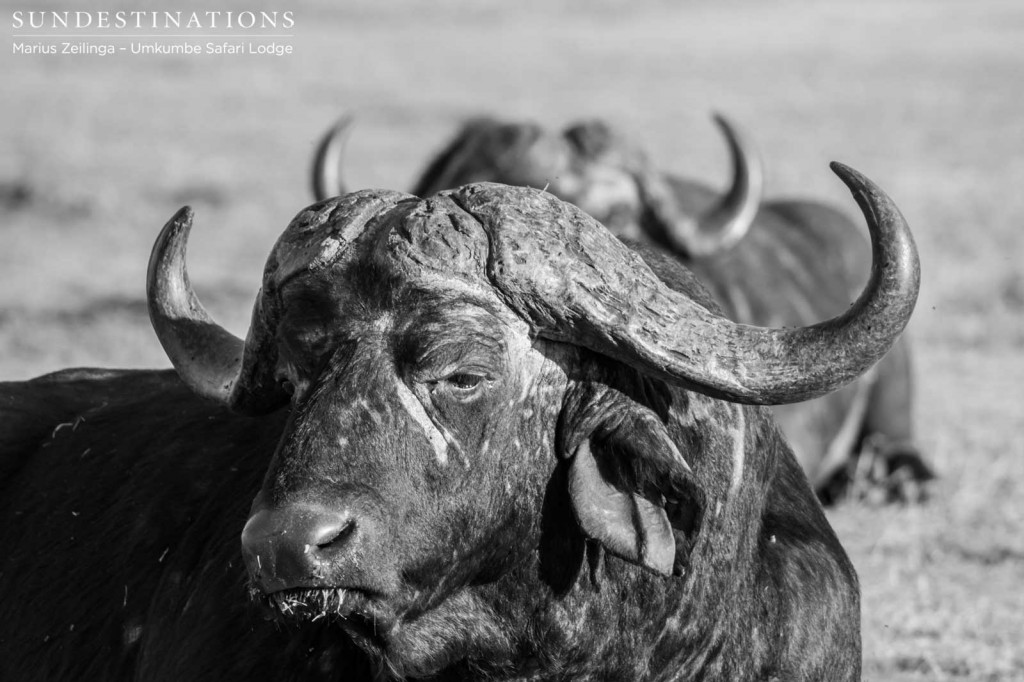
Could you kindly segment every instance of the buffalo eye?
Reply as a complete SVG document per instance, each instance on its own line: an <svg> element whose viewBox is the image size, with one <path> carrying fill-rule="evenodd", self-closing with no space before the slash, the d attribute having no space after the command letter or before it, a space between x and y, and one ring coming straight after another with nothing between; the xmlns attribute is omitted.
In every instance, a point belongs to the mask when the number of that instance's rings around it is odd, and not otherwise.
<svg viewBox="0 0 1024 682"><path fill-rule="evenodd" d="M479 396L488 379L487 375L469 372L457 372L431 383L433 392L442 396L446 396L460 402L470 402Z"/></svg>
<svg viewBox="0 0 1024 682"><path fill-rule="evenodd" d="M484 376L480 375L462 372L451 375L444 380L453 389L460 392L468 392L474 390L484 381Z"/></svg>

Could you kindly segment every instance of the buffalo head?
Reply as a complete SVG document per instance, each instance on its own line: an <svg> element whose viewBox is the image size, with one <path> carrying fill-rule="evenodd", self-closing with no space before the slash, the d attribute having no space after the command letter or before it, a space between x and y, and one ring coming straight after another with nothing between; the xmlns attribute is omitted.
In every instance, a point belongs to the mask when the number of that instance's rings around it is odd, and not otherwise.
<svg viewBox="0 0 1024 682"><path fill-rule="evenodd" d="M484 118L469 121L428 166L411 193L426 198L443 190L481 181L542 188L582 209L622 238L648 238L679 253L694 257L705 256L731 247L743 237L752 224L761 201L763 178L760 160L747 136L726 118L716 115L714 119L728 142L734 176L727 192L698 214L666 174L656 171L643 152L612 127L600 120L579 121L558 134L533 123L513 123ZM318 201L347 192L339 170L343 149L352 118L344 115L321 139L313 164L313 190Z"/></svg>
<svg viewBox="0 0 1024 682"><path fill-rule="evenodd" d="M915 302L919 268L909 231L890 199L854 170L835 165L867 216L876 253L871 279L859 300L841 316L808 328L764 329L733 323L664 283L643 260L582 211L539 190L480 183L422 199L390 191L362 191L310 206L292 221L271 252L246 341L234 337L210 320L189 285L183 258L193 214L184 208L165 226L152 253L148 290L152 324L182 379L198 393L250 415L288 408L291 414L242 534L243 555L255 590L286 618L302 622L326 618L402 675L429 675L458 660L508 662L522 646L515 625L543 621L521 589L554 602L576 575L537 555L543 545L581 561L583 542L596 543L654 580L679 580L704 512L704 492L680 450L702 447L699 437L685 446L669 431L671 415L685 413L688 395L757 404L796 401L828 392L857 376L881 357L899 335ZM562 508L570 510L565 527L550 524Z"/></svg>

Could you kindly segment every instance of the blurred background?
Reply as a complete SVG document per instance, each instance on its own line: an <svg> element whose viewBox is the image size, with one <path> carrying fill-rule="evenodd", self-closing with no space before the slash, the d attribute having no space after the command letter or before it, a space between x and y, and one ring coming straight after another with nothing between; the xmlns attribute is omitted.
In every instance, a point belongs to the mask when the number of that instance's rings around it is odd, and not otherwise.
<svg viewBox="0 0 1024 682"><path fill-rule="evenodd" d="M923 289L909 332L916 347L918 439L941 476L928 504L905 507L848 503L828 511L862 578L865 680L1024 680L1024 97L1024 4L1018 0L687 2L438 0L262 2L218 3L216 10L291 10L293 55L22 55L5 46L0 78L0 379L23 379L71 365L168 367L146 317L144 283L149 250L160 227L184 203L198 213L189 255L192 280L211 313L234 333L244 335L266 255L290 218L311 201L308 170L314 143L344 110L357 116L347 153L346 177L352 187L408 188L426 162L468 116L486 114L559 126L582 117L606 117L636 140L661 168L725 187L729 157L710 115L719 110L746 128L766 160L767 197L797 196L827 201L859 216L851 198L826 165L838 159L864 172L892 194L913 228L922 257ZM171 6L68 1L56 9L212 10L188 1ZM37 7L3 2L4 15Z"/></svg>

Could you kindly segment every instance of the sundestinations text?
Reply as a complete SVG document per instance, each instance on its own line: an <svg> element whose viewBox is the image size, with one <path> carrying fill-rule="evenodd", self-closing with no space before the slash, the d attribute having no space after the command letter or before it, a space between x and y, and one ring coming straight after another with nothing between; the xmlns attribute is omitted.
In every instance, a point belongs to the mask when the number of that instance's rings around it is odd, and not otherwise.
<svg viewBox="0 0 1024 682"><path fill-rule="evenodd" d="M77 55L90 54L104 56L119 52L137 55L143 54L162 55L197 55L201 54L224 55L237 55L246 54L279 56L290 55L294 53L293 45L276 42L251 42L247 41L227 42L177 42L173 43L153 42L132 42L128 45L118 48L109 44L81 42L55 42L51 44L22 41L14 41L12 51L16 54L54 54Z"/></svg>
<svg viewBox="0 0 1024 682"><path fill-rule="evenodd" d="M160 30L185 29L292 29L295 23L293 11L202 11L198 12L119 10L115 11L29 11L17 10L12 13L11 28L16 29L145 29Z"/></svg>

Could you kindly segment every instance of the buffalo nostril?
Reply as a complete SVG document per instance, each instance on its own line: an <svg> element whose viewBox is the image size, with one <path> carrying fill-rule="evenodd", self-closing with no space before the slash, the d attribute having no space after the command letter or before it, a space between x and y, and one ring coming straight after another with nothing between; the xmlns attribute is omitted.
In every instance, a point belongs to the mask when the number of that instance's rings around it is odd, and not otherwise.
<svg viewBox="0 0 1024 682"><path fill-rule="evenodd" d="M274 509L260 509L251 516L242 532L242 551L250 573L264 592L324 584L336 564L351 559L358 529L367 527L348 511L338 512L321 506L303 505L292 505Z"/></svg>

